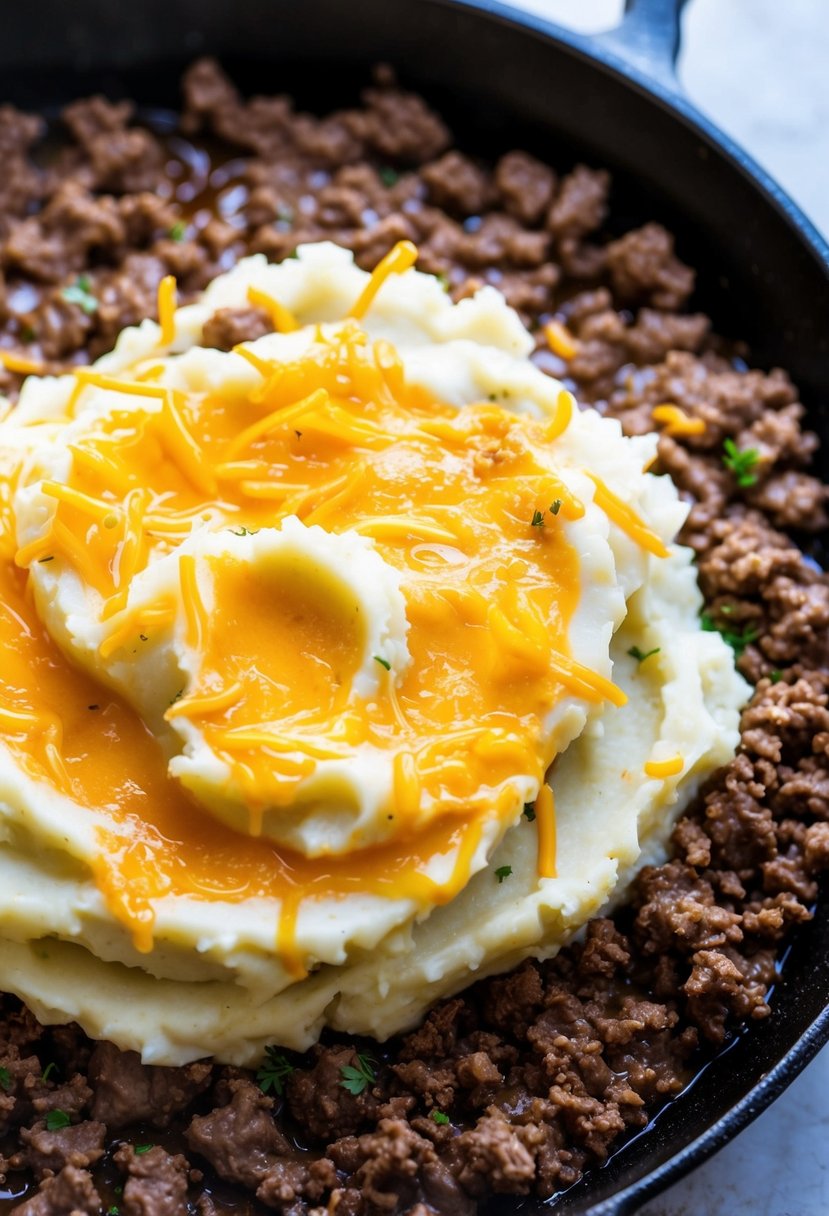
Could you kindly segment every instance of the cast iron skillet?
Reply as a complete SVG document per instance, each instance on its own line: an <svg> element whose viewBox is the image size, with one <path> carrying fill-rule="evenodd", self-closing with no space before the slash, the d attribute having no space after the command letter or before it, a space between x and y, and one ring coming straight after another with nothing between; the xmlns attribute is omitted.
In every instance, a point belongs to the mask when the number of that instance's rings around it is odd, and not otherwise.
<svg viewBox="0 0 829 1216"><path fill-rule="evenodd" d="M405 83L424 90L449 117L461 146L492 154L521 145L560 165L574 158L614 169L614 214L621 229L658 217L678 234L680 255L699 270L698 304L712 315L719 333L749 339L757 364L789 368L823 440L823 475L829 455L829 249L783 191L682 97L673 72L682 0L628 0L627 17L618 31L590 40L487 0L151 0L129 5L102 0L29 0L6 11L0 54L0 99L46 110L92 89L162 107L177 104L177 72L198 53L218 54L250 91L295 91L303 105L321 110L348 102L376 60L393 62ZM586 1216L624 1216L722 1146L776 1097L829 1037L829 902L824 899L813 921L798 932L773 998L774 1016L744 1032L643 1132L558 1201L556 1211ZM503 1203L502 1212L538 1213L538 1200Z"/></svg>

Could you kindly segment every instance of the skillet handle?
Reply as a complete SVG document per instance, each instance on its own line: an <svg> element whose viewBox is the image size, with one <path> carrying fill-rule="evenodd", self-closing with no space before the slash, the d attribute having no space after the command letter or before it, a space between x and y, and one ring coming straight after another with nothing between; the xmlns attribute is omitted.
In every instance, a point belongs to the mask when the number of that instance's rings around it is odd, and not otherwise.
<svg viewBox="0 0 829 1216"><path fill-rule="evenodd" d="M593 39L624 62L625 66L639 71L650 82L657 83L675 95L684 92L676 74L676 63L680 47L681 29L681 16L686 0L626 0L623 20L617 27L598 35L593 35Z"/></svg>

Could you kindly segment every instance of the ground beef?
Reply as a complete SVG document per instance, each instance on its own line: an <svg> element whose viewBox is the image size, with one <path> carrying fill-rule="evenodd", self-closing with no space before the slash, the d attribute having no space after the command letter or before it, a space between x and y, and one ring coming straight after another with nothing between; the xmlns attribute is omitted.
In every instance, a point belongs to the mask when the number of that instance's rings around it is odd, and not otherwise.
<svg viewBox="0 0 829 1216"><path fill-rule="evenodd" d="M18 1216L217 1214L253 1205L290 1216L469 1216L489 1194L550 1196L568 1187L650 1117L744 1021L766 1017L778 952L792 928L809 918L818 874L829 867L829 583L793 540L826 527L827 489L807 470L816 447L795 388L783 370L749 370L745 351L711 336L709 318L685 309L695 280L662 226L651 222L611 239L604 226L612 203L610 174L582 164L561 174L519 149L491 166L454 148L442 119L382 69L358 106L321 118L297 112L288 97L244 99L212 60L188 70L180 137L211 147L212 164L136 123L132 105L93 97L63 111L64 146L48 166L30 153L45 131L43 120L0 106L0 344L55 372L106 351L122 327L154 313L158 282L172 272L184 301L247 252L288 257L302 240L333 239L369 268L402 237L419 243L419 264L460 300L487 282L498 286L536 334L536 362L633 435L653 429L652 408L669 401L705 425L699 434L660 437L657 470L671 476L692 508L681 538L695 549L708 626L725 634L754 690L742 718L740 751L708 784L674 830L670 861L639 873L626 910L589 923L584 938L544 964L529 962L437 1006L417 1030L387 1045L325 1041L303 1057L289 1057L284 1091L265 1095L253 1074L204 1062L175 1070L143 1066L136 1054L89 1042L76 1026L44 1028L10 996L0 1005L0 1172L14 1181ZM224 350L269 331L268 316L256 308L224 308L205 321L203 342ZM723 458L726 439L752 452L750 474L742 483ZM374 1077L356 1094L343 1085L343 1068L356 1065L358 1049ZM549 349L542 326L553 317L569 332L569 348ZM21 377L0 369L0 389L15 392Z"/></svg>

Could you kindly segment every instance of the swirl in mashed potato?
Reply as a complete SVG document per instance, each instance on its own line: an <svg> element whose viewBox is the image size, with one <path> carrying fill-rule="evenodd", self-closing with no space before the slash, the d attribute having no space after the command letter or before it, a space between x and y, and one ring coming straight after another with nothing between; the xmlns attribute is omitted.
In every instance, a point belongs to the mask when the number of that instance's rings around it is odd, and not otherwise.
<svg viewBox="0 0 829 1216"><path fill-rule="evenodd" d="M27 380L17 407L0 425L0 981L47 1021L70 1020L155 1062L177 1063L208 1054L248 1064L271 1042L304 1049L325 1026L382 1037L414 1024L433 1000L528 956L550 956L624 889L639 866L662 857L673 820L704 778L734 752L745 688L720 637L699 628L700 598L689 551L673 542L687 512L669 479L648 474L656 437L628 438L531 364L532 339L493 288L454 306L437 281L410 268L415 250L400 246L368 277L344 250L323 243L276 267L251 257L214 282L197 303L176 310L165 284L160 319L123 333L114 352L74 375ZM203 325L216 309L252 303L271 312L275 332L227 353L200 346Z"/></svg>

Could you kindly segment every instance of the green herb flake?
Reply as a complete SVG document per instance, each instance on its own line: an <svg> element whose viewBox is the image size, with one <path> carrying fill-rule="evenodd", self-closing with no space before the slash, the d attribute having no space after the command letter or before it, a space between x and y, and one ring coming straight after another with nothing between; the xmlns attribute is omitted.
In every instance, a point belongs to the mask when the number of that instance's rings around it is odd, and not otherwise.
<svg viewBox="0 0 829 1216"><path fill-rule="evenodd" d="M650 657L660 652L660 647L656 647L644 653L638 646L635 645L628 649L627 654L641 664Z"/></svg>
<svg viewBox="0 0 829 1216"><path fill-rule="evenodd" d="M252 529L242 526L238 529L231 528L230 530L232 534L240 537L256 535L260 529Z"/></svg>
<svg viewBox="0 0 829 1216"><path fill-rule="evenodd" d="M508 865L504 865L497 868L494 872L499 884L500 884L508 877L512 875L512 867Z"/></svg>
<svg viewBox="0 0 829 1216"><path fill-rule="evenodd" d="M183 696L184 690L183 688L178 691L172 699L171 698L170 705L175 704Z"/></svg>
<svg viewBox="0 0 829 1216"><path fill-rule="evenodd" d="M19 333L20 340L24 343L28 344L34 341L36 337L36 331L29 325L25 324L21 326Z"/></svg>
<svg viewBox="0 0 829 1216"><path fill-rule="evenodd" d="M531 527L544 527L544 512L536 509L533 514L531 521Z"/></svg>
<svg viewBox="0 0 829 1216"><path fill-rule="evenodd" d="M523 807L523 814L526 818L528 822L533 822L536 818L535 806L533 802L526 802Z"/></svg>
<svg viewBox="0 0 829 1216"><path fill-rule="evenodd" d="M37 560L39 564L44 564L50 562L54 560L54 555L49 555Z"/></svg>
<svg viewBox="0 0 829 1216"><path fill-rule="evenodd" d="M91 281L87 275L80 275L75 283L63 289L61 293L62 298L68 303L78 305L86 315L93 315L99 309L99 302L91 290Z"/></svg>
<svg viewBox="0 0 829 1216"><path fill-rule="evenodd" d="M266 1050L266 1059L257 1072L256 1079L263 1093L274 1092L278 1097L282 1097L284 1092L284 1084L288 1077L295 1071L294 1067L283 1054L274 1046L268 1046Z"/></svg>
<svg viewBox="0 0 829 1216"><path fill-rule="evenodd" d="M68 1126L71 1122L70 1117L65 1111L58 1109L47 1111L45 1118L45 1122L47 1131L52 1132L59 1130Z"/></svg>
<svg viewBox="0 0 829 1216"><path fill-rule="evenodd" d="M375 661L383 667L387 671L391 671L391 665L389 661L385 658L381 656L375 655L373 657Z"/></svg>
<svg viewBox="0 0 829 1216"><path fill-rule="evenodd" d="M395 170L389 166L384 166L379 169L378 174L383 185L390 188L397 184L400 179L400 174Z"/></svg>
<svg viewBox="0 0 829 1216"><path fill-rule="evenodd" d="M773 685L777 684L781 681L783 677L783 671L776 669L769 673L769 677L770 681Z"/></svg>
<svg viewBox="0 0 829 1216"><path fill-rule="evenodd" d="M184 239L186 231L186 225L183 220L179 220L171 226L168 232L168 238L176 242L180 242Z"/></svg>
<svg viewBox="0 0 829 1216"><path fill-rule="evenodd" d="M368 1086L373 1085L376 1079L375 1062L369 1055L358 1053L357 1057L358 1063L357 1067L349 1065L342 1066L340 1070L341 1077L340 1086L356 1097L364 1092Z"/></svg>
<svg viewBox="0 0 829 1216"><path fill-rule="evenodd" d="M4 1067L0 1067L0 1085L7 1093L11 1091L13 1087L13 1083L11 1075L8 1069Z"/></svg>
<svg viewBox="0 0 829 1216"><path fill-rule="evenodd" d="M448 275L444 272L439 272L435 277L444 291L448 292L450 288L450 280Z"/></svg>
<svg viewBox="0 0 829 1216"><path fill-rule="evenodd" d="M135 1155L142 1155L147 1153L153 1149L155 1145L151 1143L145 1143L147 1144L135 1145L134 1150Z"/></svg>
<svg viewBox="0 0 829 1216"><path fill-rule="evenodd" d="M52 1073L56 1071L57 1067L56 1063L54 1061L49 1063L43 1072L40 1081L45 1082L48 1080Z"/></svg>
<svg viewBox="0 0 829 1216"><path fill-rule="evenodd" d="M737 658L741 656L747 646L759 637L759 629L753 626L747 625L740 630L718 625L708 613L703 613L700 619L703 631L719 632L725 642L732 647Z"/></svg>
<svg viewBox="0 0 829 1216"><path fill-rule="evenodd" d="M757 481L757 475L755 471L760 459L760 454L758 450L753 448L739 449L733 439L725 438L723 445L722 461L725 466L734 476L739 487L748 487L754 485Z"/></svg>
<svg viewBox="0 0 829 1216"><path fill-rule="evenodd" d="M556 499L551 505L549 509L551 514L555 516L558 514L562 505L562 499Z"/></svg>
<svg viewBox="0 0 829 1216"><path fill-rule="evenodd" d="M107 1210L107 1216L120 1216L120 1210L118 1206L113 1204Z"/></svg>
<svg viewBox="0 0 829 1216"><path fill-rule="evenodd" d="M439 1125L448 1125L450 1122L449 1116L442 1112L436 1109L432 1109L431 1116L433 1122Z"/></svg>

